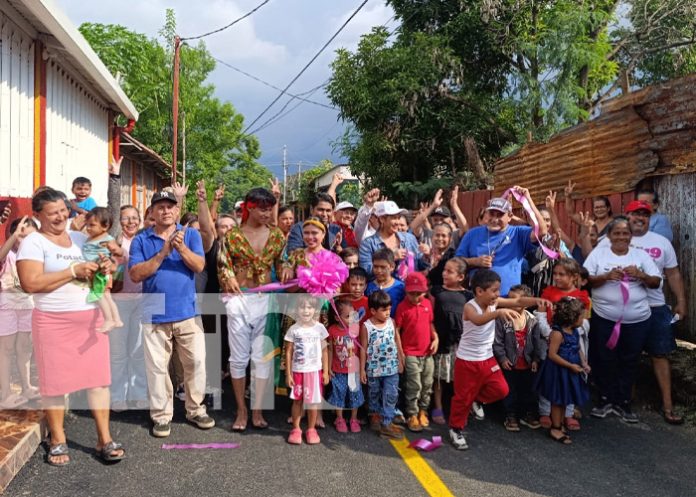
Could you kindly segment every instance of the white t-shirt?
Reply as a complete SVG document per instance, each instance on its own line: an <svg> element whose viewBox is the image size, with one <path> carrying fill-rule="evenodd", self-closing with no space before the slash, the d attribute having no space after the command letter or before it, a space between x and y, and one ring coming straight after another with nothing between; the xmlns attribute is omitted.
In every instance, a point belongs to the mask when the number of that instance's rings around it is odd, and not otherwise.
<svg viewBox="0 0 696 497"><path fill-rule="evenodd" d="M285 341L292 342L294 346L292 362L292 371L300 373L322 371L322 351L325 344L324 340L329 336L328 332L322 324L318 322L311 326L306 327L295 324L290 327L286 333L285 337Z"/></svg>
<svg viewBox="0 0 696 497"><path fill-rule="evenodd" d="M676 268L678 264L676 253L671 243L666 237L654 232L649 231L641 236L633 236L631 240L630 246L634 248L643 250L652 258L660 272L664 275L664 270L669 269ZM648 299L650 307L661 306L666 304L663 287L655 289L648 289ZM600 246L610 246L609 240L604 240L597 245Z"/></svg>
<svg viewBox="0 0 696 497"><path fill-rule="evenodd" d="M82 245L88 237L80 232L69 231L69 235L72 241L71 247L67 248L56 245L38 232L32 233L25 238L20 245L17 256L17 261L30 260L41 262L44 266L44 273L50 273L65 270L74 262L85 262L82 253ZM34 294L34 301L36 309L46 312L61 312L90 310L94 308L94 304L87 303L87 296L90 290L88 282L74 280L50 292Z"/></svg>
<svg viewBox="0 0 696 497"><path fill-rule="evenodd" d="M464 318L462 333L456 354L456 358L469 361L482 361L493 357L492 347L495 336L495 318L483 325L476 325ZM484 313L476 301L473 298L464 305L472 306L480 315ZM489 306L487 311L492 312L496 310L496 306Z"/></svg>
<svg viewBox="0 0 696 497"><path fill-rule="evenodd" d="M19 280L16 267L16 261L17 255L14 250L10 250L6 257L4 263L0 264L0 309L7 310L30 310L34 307L31 295L23 292L19 284Z"/></svg>
<svg viewBox="0 0 696 497"><path fill-rule="evenodd" d="M628 324L640 322L649 318L651 314L648 298L647 288L640 281L631 279L629 283L629 299L624 309L622 292L618 281L608 281L601 286L592 289L592 301L593 309L599 316L615 322L623 316L623 322ZM661 277L661 273L651 258L645 251L631 248L626 255L616 255L609 246L598 245L589 255L584 264L590 275L595 276L607 273L613 269L634 266L649 275Z"/></svg>

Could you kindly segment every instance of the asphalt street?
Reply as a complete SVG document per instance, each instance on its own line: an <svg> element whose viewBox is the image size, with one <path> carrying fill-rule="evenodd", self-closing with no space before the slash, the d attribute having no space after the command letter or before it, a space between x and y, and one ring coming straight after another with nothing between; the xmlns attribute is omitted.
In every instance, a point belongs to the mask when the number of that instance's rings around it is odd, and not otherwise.
<svg viewBox="0 0 696 497"><path fill-rule="evenodd" d="M230 432L233 408L227 391L222 410L211 412L218 426L204 432L185 422L180 401L169 439L156 439L149 435L150 422L145 411L134 411L112 415L113 438L125 444L128 458L116 465L103 465L94 455L95 438L93 421L87 411L71 411L66 422L72 461L67 468L52 468L45 463L45 449L40 447L4 493L9 496L112 496L270 496L297 497L328 496L424 496L429 494L392 445L368 430L358 434L339 434L331 427L320 431L322 445L293 447L284 442L289 430L284 401L275 412L266 414L272 428L240 434ZM630 427L614 417L603 420L583 419L582 431L575 435L572 447L552 442L544 431L524 429L519 433L506 433L494 406L487 409L487 420L469 422L469 451L459 453L447 444L422 456L453 496L551 496L576 497L599 496L652 496L683 497L696 495L696 472L692 463L696 458L696 430L692 427L669 427L656 414L641 412L641 423ZM224 450L161 450L162 443L238 442L240 448ZM446 429L439 426L420 435L408 433L410 440L441 434L446 441ZM326 413L327 422L334 417Z"/></svg>

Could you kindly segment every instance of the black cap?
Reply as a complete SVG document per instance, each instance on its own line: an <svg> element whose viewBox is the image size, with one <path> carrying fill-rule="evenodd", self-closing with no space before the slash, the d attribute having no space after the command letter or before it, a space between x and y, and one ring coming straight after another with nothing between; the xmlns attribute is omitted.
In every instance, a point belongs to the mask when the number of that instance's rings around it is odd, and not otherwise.
<svg viewBox="0 0 696 497"><path fill-rule="evenodd" d="M432 213L432 215L440 215L446 217L451 217L451 213L449 209L446 207L437 207Z"/></svg>
<svg viewBox="0 0 696 497"><path fill-rule="evenodd" d="M166 191L161 191L155 193L152 198L150 206L152 206L159 202L164 201L169 201L176 204L177 200L173 193Z"/></svg>

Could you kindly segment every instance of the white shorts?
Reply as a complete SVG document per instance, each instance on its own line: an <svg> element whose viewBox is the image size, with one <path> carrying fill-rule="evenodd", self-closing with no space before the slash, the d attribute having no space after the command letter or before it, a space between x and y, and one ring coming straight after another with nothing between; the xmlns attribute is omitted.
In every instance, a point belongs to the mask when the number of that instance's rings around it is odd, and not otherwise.
<svg viewBox="0 0 696 497"><path fill-rule="evenodd" d="M31 332L32 328L32 317L33 309L26 309L14 310L0 309L0 336L9 336L19 332Z"/></svg>
<svg viewBox="0 0 696 497"><path fill-rule="evenodd" d="M269 357L273 349L272 340L264 335L269 305L269 295L262 294L232 295L225 304L227 317L228 339L230 350L230 374L233 379L245 378L246 374L246 369L251 359L254 376L261 379L269 379L274 357Z"/></svg>

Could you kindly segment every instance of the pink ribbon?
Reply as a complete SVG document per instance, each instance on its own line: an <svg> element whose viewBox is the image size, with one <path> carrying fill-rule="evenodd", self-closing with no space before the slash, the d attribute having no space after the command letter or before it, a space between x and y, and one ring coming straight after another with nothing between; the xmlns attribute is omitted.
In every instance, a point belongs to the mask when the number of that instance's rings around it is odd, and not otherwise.
<svg viewBox="0 0 696 497"><path fill-rule="evenodd" d="M167 450L186 450L209 449L233 449L237 448L241 445L237 443L207 443L199 444L194 443L190 444L163 444L160 449Z"/></svg>
<svg viewBox="0 0 696 497"><path fill-rule="evenodd" d="M401 261L398 268L397 275L400 280L404 281L407 275L415 271L415 258L413 252L407 251L406 257Z"/></svg>
<svg viewBox="0 0 696 497"><path fill-rule="evenodd" d="M297 285L298 281L296 278L285 283L275 282L263 285L253 288L249 288L243 289L243 293L252 293L269 292L283 290Z"/></svg>
<svg viewBox="0 0 696 497"><path fill-rule="evenodd" d="M533 224L534 233L536 236L542 250L550 259L559 259L559 254L553 250L545 246L539 235L539 222L528 200L525 196L510 188L503 193L503 197L505 198L511 195L521 204L529 216Z"/></svg>
<svg viewBox="0 0 696 497"><path fill-rule="evenodd" d="M622 295L623 303L622 314L613 327L611 335L606 343L606 347L611 350L615 348L619 341L622 321L624 316L626 306L629 300L629 278L625 273L620 283L620 288Z"/></svg>
<svg viewBox="0 0 696 497"><path fill-rule="evenodd" d="M442 438L439 436L434 436L431 441L424 439L419 439L410 443L408 447L410 448L419 449L425 452L430 452L442 446Z"/></svg>

